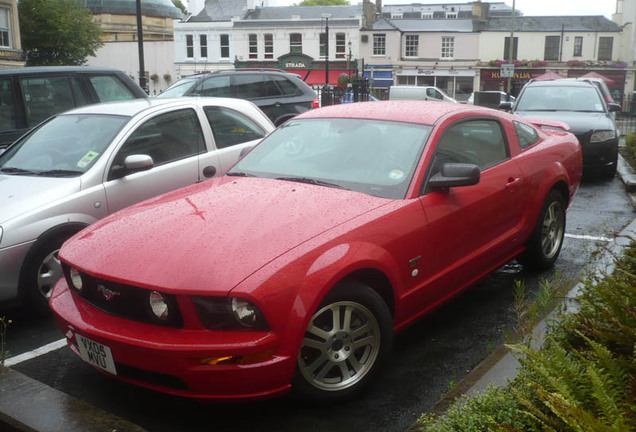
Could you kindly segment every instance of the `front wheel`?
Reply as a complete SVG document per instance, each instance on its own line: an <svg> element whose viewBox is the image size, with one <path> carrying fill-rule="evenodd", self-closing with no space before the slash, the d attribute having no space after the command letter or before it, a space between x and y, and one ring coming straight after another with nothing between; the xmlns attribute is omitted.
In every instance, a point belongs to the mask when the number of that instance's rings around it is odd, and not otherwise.
<svg viewBox="0 0 636 432"><path fill-rule="evenodd" d="M296 372L292 383L294 390L307 399L323 402L332 402L350 397L359 391L373 376L390 351L393 336L392 319L387 305L377 293L367 286L359 284L351 284L328 295L311 319L306 330L298 355Z"/></svg>
<svg viewBox="0 0 636 432"><path fill-rule="evenodd" d="M548 195L545 200L531 237L526 246L527 248L521 258L522 263L531 269L544 270L552 267L558 256L562 246L565 232L566 218L565 212L566 208L565 201L562 195L557 190L552 190Z"/></svg>

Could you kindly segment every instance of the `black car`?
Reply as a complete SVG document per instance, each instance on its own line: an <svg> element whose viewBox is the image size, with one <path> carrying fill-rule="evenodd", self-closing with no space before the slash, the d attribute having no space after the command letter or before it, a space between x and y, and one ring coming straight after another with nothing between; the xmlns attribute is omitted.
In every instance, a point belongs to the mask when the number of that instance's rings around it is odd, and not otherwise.
<svg viewBox="0 0 636 432"><path fill-rule="evenodd" d="M614 177L617 167L619 131L610 113L621 110L620 105L612 102L605 102L597 87L588 81L564 80L553 81L530 81L522 90L512 108L513 113L525 117L560 121L569 125L571 131L578 139L582 147L584 172L599 171L605 177ZM506 103L500 105L505 108Z"/></svg>
<svg viewBox="0 0 636 432"><path fill-rule="evenodd" d="M0 148L6 147L29 130L52 115L76 107L94 103L147 97L146 93L128 76L122 71L111 68L83 67L64 67L29 67L10 69L0 69Z"/></svg>
<svg viewBox="0 0 636 432"><path fill-rule="evenodd" d="M312 108L317 96L315 91L305 83L299 75L273 70L227 70L205 73L186 77L176 82L157 97L202 96L227 97L246 99L251 101L255 104L278 126L293 117Z"/></svg>

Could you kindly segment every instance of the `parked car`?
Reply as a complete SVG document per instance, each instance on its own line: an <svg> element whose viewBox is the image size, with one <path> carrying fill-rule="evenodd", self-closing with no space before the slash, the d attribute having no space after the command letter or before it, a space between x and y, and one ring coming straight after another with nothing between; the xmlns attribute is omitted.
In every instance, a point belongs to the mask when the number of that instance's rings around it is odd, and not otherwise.
<svg viewBox="0 0 636 432"><path fill-rule="evenodd" d="M483 101L477 105L492 107L490 108L498 108L500 103L506 102L510 102L514 103L517 99L513 96L508 96L507 93L499 91L479 91L480 98ZM475 92L470 94L470 95L466 103L471 105L475 104ZM494 96L496 102L496 106L491 106L483 103L484 100L490 103L490 98Z"/></svg>
<svg viewBox="0 0 636 432"><path fill-rule="evenodd" d="M343 95L340 99L340 103L342 104L349 103L353 103L354 101L354 93L352 92L347 92L343 94ZM371 94L360 94L358 102L375 101L379 101L376 97Z"/></svg>
<svg viewBox="0 0 636 432"><path fill-rule="evenodd" d="M293 117L313 108L312 104L318 104L316 92L303 81L299 75L273 70L226 70L190 76L177 81L157 97L196 96L209 96L238 98L250 100L254 103L278 126Z"/></svg>
<svg viewBox="0 0 636 432"><path fill-rule="evenodd" d="M127 382L180 396L232 400L276 396L292 388L302 397L331 402L355 395L371 379L390 355L392 335L516 256L530 268L549 268L558 257L564 236L566 213L581 179L581 151L574 135L562 131L544 131L521 118L499 111L467 105L413 101L382 101L371 103L336 105L306 112L285 123L251 150L223 176L131 207L94 224L65 243L59 254L66 278L56 285L50 305L72 351L95 368Z"/></svg>
<svg viewBox="0 0 636 432"><path fill-rule="evenodd" d="M456 103L458 102L449 96L441 90L435 87L429 86L391 86L389 89L389 100L418 100L441 101Z"/></svg>
<svg viewBox="0 0 636 432"><path fill-rule="evenodd" d="M55 114L76 107L94 103L147 97L146 93L133 80L120 70L109 68L63 66L65 67L30 67L10 69L0 69L0 149L7 146L42 121Z"/></svg>
<svg viewBox="0 0 636 432"><path fill-rule="evenodd" d="M611 114L621 109L617 103L605 103L596 86L585 80L555 80L553 81L530 81L522 90L512 108L512 113L528 118L557 120L568 124L572 133L576 135L582 148L584 169L598 171L605 177L612 178L615 174L617 167L619 131ZM501 105L509 108L508 102Z"/></svg>
<svg viewBox="0 0 636 432"><path fill-rule="evenodd" d="M83 228L107 215L136 202L219 175L228 169L238 158L240 153L274 129L268 118L251 102L233 99L182 98L178 99L146 99L94 105L75 109L53 117L10 146L0 157L0 302L28 297L38 309L48 309L47 302L54 284L62 275L57 253L63 242Z"/></svg>

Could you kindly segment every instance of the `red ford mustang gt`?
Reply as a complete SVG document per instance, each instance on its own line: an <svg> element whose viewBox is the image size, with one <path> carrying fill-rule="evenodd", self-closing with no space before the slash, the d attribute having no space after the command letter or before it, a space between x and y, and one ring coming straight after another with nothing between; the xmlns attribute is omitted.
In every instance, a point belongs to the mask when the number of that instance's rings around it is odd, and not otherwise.
<svg viewBox="0 0 636 432"><path fill-rule="evenodd" d="M177 395L213 399L254 399L281 394L291 388L306 398L332 401L351 396L373 377L390 351L393 334L513 258L537 269L551 267L560 252L565 228L565 212L581 182L581 149L575 137L552 122L548 131L521 118L480 107L434 102L392 101L334 106L310 111L290 120L255 147L223 176L135 205L98 222L69 240L59 252L66 277L56 286L50 304L72 350L92 366L128 382Z"/></svg>

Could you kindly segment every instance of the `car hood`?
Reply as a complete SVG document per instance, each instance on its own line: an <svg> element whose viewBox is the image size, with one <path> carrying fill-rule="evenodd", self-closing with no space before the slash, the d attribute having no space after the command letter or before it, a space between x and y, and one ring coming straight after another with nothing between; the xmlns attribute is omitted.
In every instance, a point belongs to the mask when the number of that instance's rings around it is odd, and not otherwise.
<svg viewBox="0 0 636 432"><path fill-rule="evenodd" d="M568 124L570 128L569 132L576 134L588 132L592 130L615 130L615 126L612 120L604 113L571 112L563 111L556 112L550 111L516 111L514 114L529 118L543 119L560 121Z"/></svg>
<svg viewBox="0 0 636 432"><path fill-rule="evenodd" d="M391 201L354 192L337 189L270 179L223 177L170 193L134 206L99 221L66 243L60 253L61 259L96 277L143 287L160 289L167 293L200 294L203 290L210 295L224 295L258 269L304 242L330 229Z"/></svg>
<svg viewBox="0 0 636 432"><path fill-rule="evenodd" d="M0 224L23 214L34 209L79 191L81 187L81 180L78 178L54 178L11 175L0 174Z"/></svg>

